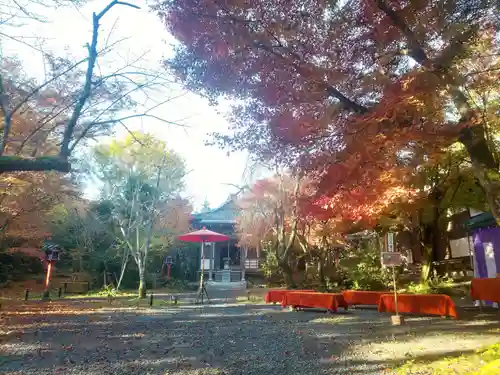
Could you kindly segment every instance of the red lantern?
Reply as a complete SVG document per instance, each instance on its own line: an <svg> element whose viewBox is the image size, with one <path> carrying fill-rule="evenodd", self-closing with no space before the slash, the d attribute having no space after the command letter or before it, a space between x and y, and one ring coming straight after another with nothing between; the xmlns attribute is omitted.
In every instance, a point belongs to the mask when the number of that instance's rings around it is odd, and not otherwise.
<svg viewBox="0 0 500 375"><path fill-rule="evenodd" d="M49 244L45 244L45 259L48 264L45 282L44 298L49 298L49 288L52 271L54 263L59 260L59 256L60 250L57 245Z"/></svg>

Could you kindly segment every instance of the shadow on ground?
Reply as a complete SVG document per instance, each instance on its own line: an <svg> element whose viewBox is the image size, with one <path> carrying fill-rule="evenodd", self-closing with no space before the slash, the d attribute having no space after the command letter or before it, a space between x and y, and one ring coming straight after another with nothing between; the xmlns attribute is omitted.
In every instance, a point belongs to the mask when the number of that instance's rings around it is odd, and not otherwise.
<svg viewBox="0 0 500 375"><path fill-rule="evenodd" d="M0 374L84 374L89 375L122 374L176 374L256 374L263 375L294 374L375 374L390 373L389 369L409 358L416 361L463 354L489 342L499 341L500 325L499 321L485 319L475 320L470 316L465 322L438 318L409 317L406 326L391 327L388 315L366 310L357 310L331 315L315 312L288 312L276 307L256 305L219 305L203 306L181 305L174 307L144 308L140 309L107 307L96 309L89 308L84 302L78 303L71 301L64 304L35 305L25 310L34 314L19 315L20 311L2 312L0 335Z"/></svg>

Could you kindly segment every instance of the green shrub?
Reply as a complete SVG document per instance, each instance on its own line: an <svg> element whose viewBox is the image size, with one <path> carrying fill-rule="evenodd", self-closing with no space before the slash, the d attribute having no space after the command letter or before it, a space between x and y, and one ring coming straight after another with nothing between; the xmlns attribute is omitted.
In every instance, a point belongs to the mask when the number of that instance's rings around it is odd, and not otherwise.
<svg viewBox="0 0 500 375"><path fill-rule="evenodd" d="M114 286L110 284L110 285L103 286L103 288L94 295L100 296L111 297L116 297L117 293Z"/></svg>
<svg viewBox="0 0 500 375"><path fill-rule="evenodd" d="M278 264L278 260L274 252L275 251L266 251L264 248L265 254L265 259L261 263L261 268L267 280L271 284L278 284L283 282L283 274L281 269Z"/></svg>
<svg viewBox="0 0 500 375"><path fill-rule="evenodd" d="M0 283L5 283L9 281L19 281L24 280L38 274L42 274L44 271L42 263L38 258L27 256L21 253L10 253L0 252Z"/></svg>
<svg viewBox="0 0 500 375"><path fill-rule="evenodd" d="M456 294L457 289L455 287L452 279L435 278L430 280L426 283L409 283L406 289L407 293L422 294L443 294L452 296L452 295Z"/></svg>
<svg viewBox="0 0 500 375"><path fill-rule="evenodd" d="M195 283L193 287L193 283L188 282L187 280L183 280L171 278L170 280L165 280L165 283L162 285L165 287L172 290L177 290L181 291L184 290L188 290L197 289L197 287Z"/></svg>
<svg viewBox="0 0 500 375"><path fill-rule="evenodd" d="M346 256L341 260L340 264L344 278L342 285L345 289L366 290L385 290L389 288L391 284L392 277L390 272L381 266L380 257L380 251L376 243L377 239L366 239L362 241L355 247L349 250Z"/></svg>

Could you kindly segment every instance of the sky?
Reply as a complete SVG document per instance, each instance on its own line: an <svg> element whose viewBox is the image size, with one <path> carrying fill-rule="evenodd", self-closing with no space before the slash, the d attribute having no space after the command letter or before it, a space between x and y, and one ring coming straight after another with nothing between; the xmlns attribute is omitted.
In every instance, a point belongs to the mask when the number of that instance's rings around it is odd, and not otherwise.
<svg viewBox="0 0 500 375"><path fill-rule="evenodd" d="M191 199L196 209L200 209L206 198L213 209L224 202L243 182L248 157L244 152L228 155L226 151L205 145L211 132L226 132L229 125L223 115L219 114L216 108L209 106L206 100L192 93L188 93L155 110L154 115L167 120L174 121L182 119L186 127L172 126L153 119L131 120L126 123L128 129L139 129L153 134L167 143L168 147L182 155L186 162L189 173L186 179L187 186L186 193ZM153 70L159 68L163 57L171 55L174 41L168 34L159 18L148 9L141 0L129 0L129 2L141 6L140 10L122 6L113 8L101 21L101 46L106 39L112 42L124 38L128 38L117 45L101 64L102 70L111 69L144 55L141 61L141 67ZM80 58L86 56L85 44L90 40L92 12L98 12L111 1L94 0L88 2L83 8L67 7L56 11L51 9L36 9L37 14L42 14L46 22L26 21L22 28L18 28L15 35L22 35L26 41L35 41L34 37L43 38L43 49L58 55L66 54ZM43 77L43 59L39 51L19 43L13 41L2 44L1 54L16 54L22 59L28 74L35 77ZM159 92L157 101L162 101L164 97L175 97L183 91L178 85L169 92ZM117 128L117 137L123 136L128 132L123 128Z"/></svg>

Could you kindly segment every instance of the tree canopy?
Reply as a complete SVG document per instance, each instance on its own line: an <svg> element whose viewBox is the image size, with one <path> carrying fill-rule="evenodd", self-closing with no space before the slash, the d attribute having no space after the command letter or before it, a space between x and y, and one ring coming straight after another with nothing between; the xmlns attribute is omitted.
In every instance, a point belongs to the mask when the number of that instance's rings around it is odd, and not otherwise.
<svg viewBox="0 0 500 375"><path fill-rule="evenodd" d="M184 187L184 180L186 169L183 159L177 154L167 148L164 142L148 134L133 132L123 139L100 144L94 148L91 169L101 184L101 200L108 203L110 220L116 229L115 234L117 241L124 249L124 259L131 255L137 265L139 273L139 296L145 297L146 268L149 260L148 255L156 245L165 252L172 244L180 233L187 231L192 208L186 200L181 197ZM122 275L128 261L123 260Z"/></svg>
<svg viewBox="0 0 500 375"><path fill-rule="evenodd" d="M410 1L405 3L361 0L341 2L317 0L304 2L214 1L159 1L156 8L168 28L180 42L174 57L166 63L189 87L214 99L225 96L235 99L232 135L215 135L221 145L234 149L248 149L257 157L269 160L273 158L294 168L304 168L317 179L321 192L328 195L341 189L349 190L389 183L388 192L397 188L392 182L400 181L425 159L439 162L451 144L461 142L473 166L472 171L485 191L491 210L500 219L498 166L491 136L496 119L494 106L499 97L495 88L500 66L495 30L498 25L498 4L493 1Z"/></svg>

